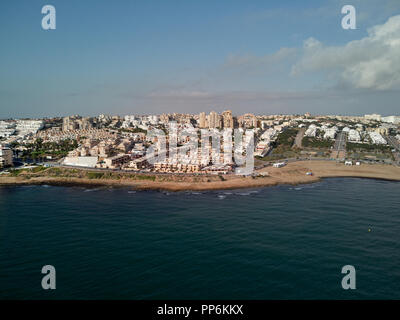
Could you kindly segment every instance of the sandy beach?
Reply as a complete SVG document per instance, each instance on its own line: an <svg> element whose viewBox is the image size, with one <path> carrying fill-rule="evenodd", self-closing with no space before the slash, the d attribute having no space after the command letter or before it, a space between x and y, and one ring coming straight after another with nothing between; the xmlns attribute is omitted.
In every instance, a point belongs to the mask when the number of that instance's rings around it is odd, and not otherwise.
<svg viewBox="0 0 400 320"><path fill-rule="evenodd" d="M40 174L30 174L28 180L26 176L21 176L13 177L4 175L0 177L0 184L5 185L34 184L67 185L108 186L117 187L128 187L140 190L165 190L169 191L202 190L234 189L241 188L253 188L283 184L289 184L293 185L316 182L323 178L334 177L354 177L380 179L396 181L400 181L400 168L389 165L362 164L361 166L345 166L344 164L331 161L301 161L290 163L286 167L279 168L267 167L257 171L257 173L269 174L264 177L247 177L232 175L224 176L224 181L216 176L212 176L202 177L200 181L196 178L192 176L180 177L168 176L156 177L155 181L149 180L134 179L122 176L118 179L90 179L86 178L57 176L45 175L46 171ZM312 176L305 174L312 171Z"/></svg>

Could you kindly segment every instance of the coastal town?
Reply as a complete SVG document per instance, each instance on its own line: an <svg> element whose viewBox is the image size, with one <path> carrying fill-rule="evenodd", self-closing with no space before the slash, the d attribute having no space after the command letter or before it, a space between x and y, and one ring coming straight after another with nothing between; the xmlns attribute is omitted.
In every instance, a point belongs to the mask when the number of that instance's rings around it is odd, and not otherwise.
<svg viewBox="0 0 400 320"><path fill-rule="evenodd" d="M241 166L235 161L236 149L232 154L232 148L239 143L234 136L236 132L244 136L249 132L254 139L250 150L243 147L239 153L251 155L255 170L250 172L252 176L268 176L268 168L281 168L293 162L310 161L328 161L345 166L359 166L365 164L377 164L398 167L400 163L400 116L382 116L378 114L359 116L312 115L308 113L301 115L256 115L248 113L238 116L233 115L230 109L219 114L216 112L192 114L131 115L117 116L100 115L95 117L83 117L78 115L54 118L34 119L5 119L0 121L0 155L1 177L14 176L24 172L44 171L49 168L89 170L92 178L100 178L107 172L135 173L144 176L161 175L218 176L222 180L229 175L242 173L236 169ZM212 139L213 134L222 138L215 145ZM203 148L190 149L194 141ZM149 153L150 149L158 152ZM312 175L311 171L306 175Z"/></svg>

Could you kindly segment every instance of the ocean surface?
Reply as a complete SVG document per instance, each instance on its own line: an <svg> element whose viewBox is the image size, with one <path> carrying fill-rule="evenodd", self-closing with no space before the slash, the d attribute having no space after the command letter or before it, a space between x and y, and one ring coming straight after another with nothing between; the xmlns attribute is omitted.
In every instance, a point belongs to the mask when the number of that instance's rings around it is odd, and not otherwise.
<svg viewBox="0 0 400 320"><path fill-rule="evenodd" d="M0 187L0 299L385 299L400 299L400 183L365 179L335 179L299 186L281 186L247 190L175 193L146 191L133 191L128 189L40 186ZM56 290L43 290L41 286L43 265L53 265L56 269ZM353 265L356 270L356 290L343 290L341 285L343 265Z"/></svg>

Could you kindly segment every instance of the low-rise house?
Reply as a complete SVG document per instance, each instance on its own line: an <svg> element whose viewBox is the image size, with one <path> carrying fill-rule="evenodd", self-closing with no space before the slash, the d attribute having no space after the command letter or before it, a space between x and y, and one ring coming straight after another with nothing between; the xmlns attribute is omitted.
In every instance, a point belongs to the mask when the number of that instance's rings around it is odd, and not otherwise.
<svg viewBox="0 0 400 320"><path fill-rule="evenodd" d="M121 155L112 156L114 157L105 158L103 162L104 162L103 167L108 168L114 169L115 168L119 168L121 167L131 159L131 156L128 154L119 154Z"/></svg>

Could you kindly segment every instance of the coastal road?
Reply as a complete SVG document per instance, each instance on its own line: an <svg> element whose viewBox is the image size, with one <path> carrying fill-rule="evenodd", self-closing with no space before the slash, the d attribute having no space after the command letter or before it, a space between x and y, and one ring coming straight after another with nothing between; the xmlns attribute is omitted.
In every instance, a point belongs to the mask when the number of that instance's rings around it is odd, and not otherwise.
<svg viewBox="0 0 400 320"><path fill-rule="evenodd" d="M400 165L400 144L399 140L392 136L384 136L384 137L387 141L396 151L394 152L393 153L395 160L396 164L399 165Z"/></svg>
<svg viewBox="0 0 400 320"><path fill-rule="evenodd" d="M337 159L344 159L346 154L346 142L347 136L346 132L341 131L337 136L335 142L333 149L331 154L332 158Z"/></svg>
<svg viewBox="0 0 400 320"><path fill-rule="evenodd" d="M399 139L398 141L395 137L391 136L384 136L384 137L391 146L399 152L400 152L400 144Z"/></svg>

